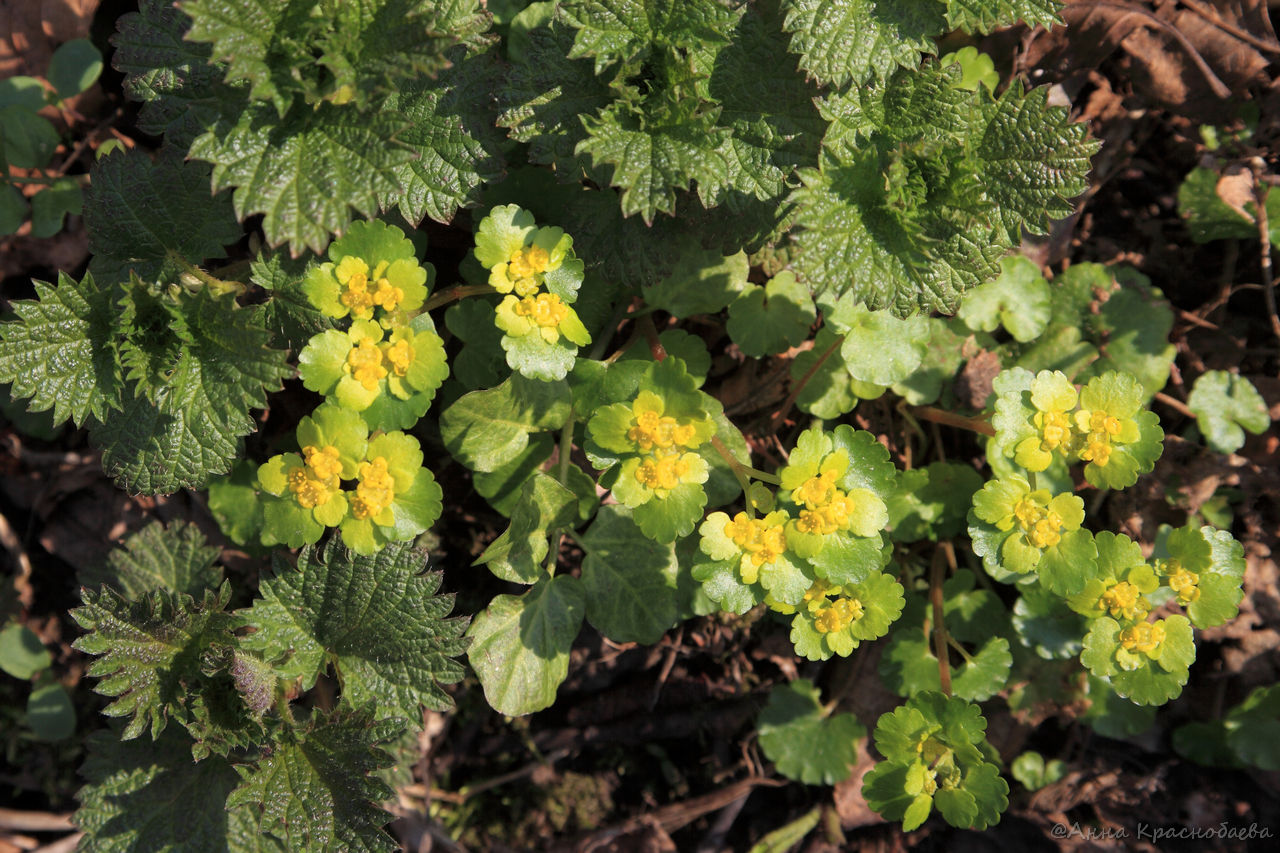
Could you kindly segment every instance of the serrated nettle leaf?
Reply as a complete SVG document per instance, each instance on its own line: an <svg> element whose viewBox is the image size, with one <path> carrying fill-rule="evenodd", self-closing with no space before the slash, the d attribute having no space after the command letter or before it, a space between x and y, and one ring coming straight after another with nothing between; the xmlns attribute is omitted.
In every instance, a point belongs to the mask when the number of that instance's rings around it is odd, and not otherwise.
<svg viewBox="0 0 1280 853"><path fill-rule="evenodd" d="M476 616L466 635L472 640L467 656L481 682L487 702L500 713L517 716L534 712L550 706L554 701L557 689L567 676L570 650L581 626L585 611L585 594L581 580L567 574L543 580L521 596L501 595L494 598L486 609Z"/></svg>
<svg viewBox="0 0 1280 853"><path fill-rule="evenodd" d="M361 556L345 548L335 535L322 547L306 547L300 552L296 569L276 557L272 576L261 581L261 596L241 617L243 624L256 630L242 639L241 646L277 663L281 677L300 679L304 687L311 687L324 664L332 662L341 681L345 698L356 706L373 705L377 718L396 717L418 720L423 706L442 711L453 703L439 685L460 680L464 670L453 658L463 653L465 619L446 618L453 607L452 595L436 595L442 577L437 573L422 573L426 556L407 543L392 543L371 556Z"/></svg>
<svg viewBox="0 0 1280 853"><path fill-rule="evenodd" d="M961 29L969 33L986 34L997 28L1006 27L1021 22L1031 26L1039 25L1048 28L1059 22L1059 10L1062 5L1061 0L946 0L947 29Z"/></svg>
<svg viewBox="0 0 1280 853"><path fill-rule="evenodd" d="M536 472L524 482L518 501L512 507L510 526L486 548L473 565L486 565L499 578L517 583L533 584L543 575L542 562L546 557L549 549L548 536L573 521L577 513L577 499L571 490L547 474Z"/></svg>
<svg viewBox="0 0 1280 853"><path fill-rule="evenodd" d="M396 843L383 828L393 817L380 806L393 792L373 774L394 762L384 746L399 736L407 724L404 719L374 720L371 711L347 712L340 710L328 715L315 711L311 719L294 730L292 739L278 744L252 764L236 766L242 782L226 799L227 810L246 808L252 812L259 832L272 837L288 850L311 851L339 849L369 853L396 850Z"/></svg>
<svg viewBox="0 0 1280 853"><path fill-rule="evenodd" d="M31 398L31 411L53 410L53 421L56 426L70 419L79 427L92 418L106 419L113 410L119 410L124 402L124 382L117 349L116 311L113 301L118 292L87 274L80 283L61 273L57 287L38 281L34 282L37 300L11 303L18 320L0 326L0 382L11 383L14 398Z"/></svg>
<svg viewBox="0 0 1280 853"><path fill-rule="evenodd" d="M787 685L774 687L758 721L760 744L767 758L775 762L779 771L789 778L809 784L831 785L848 778L856 759L856 743L868 734L854 715L847 713L829 714L823 709L817 688L808 679L799 679Z"/></svg>
<svg viewBox="0 0 1280 853"><path fill-rule="evenodd" d="M581 579L586 601L586 619L600 632L615 642L656 643L677 620L676 578L679 568L673 545L658 544L644 534L632 518L632 512L623 507L609 506L601 508L592 525L581 538L587 556L583 562Z"/></svg>
<svg viewBox="0 0 1280 853"><path fill-rule="evenodd" d="M444 411L441 417L441 430L445 445L455 458L476 471L493 471L527 447L532 433L559 429L572 413L572 396L566 381L543 382L514 375L495 388L471 392L465 395Z"/></svg>
<svg viewBox="0 0 1280 853"><path fill-rule="evenodd" d="M841 88L850 83L857 85L875 78L886 79L897 66L913 69L918 66L922 53L936 53L934 39L947 30L942 7L936 0L908 0L892 3L878 3L871 0L787 0L785 28L791 35L792 50L801 56L800 65L819 82Z"/></svg>
<svg viewBox="0 0 1280 853"><path fill-rule="evenodd" d="M225 801L240 780L231 762L217 755L195 763L191 756L192 742L179 727L169 727L156 741L121 741L113 731L96 731L87 738L88 756L80 771L87 783L76 795L80 805L73 822L87 835L83 844L88 850L109 851L146 850L165 851L189 850L193 853L223 853L236 833L232 827L252 819L253 805L228 810Z"/></svg>
<svg viewBox="0 0 1280 853"><path fill-rule="evenodd" d="M1196 416L1199 428L1211 448L1222 453L1231 453L1243 446L1245 430L1258 436L1271 425L1266 402L1247 378L1223 371L1208 371L1197 378L1188 399L1188 406Z"/></svg>
<svg viewBox="0 0 1280 853"><path fill-rule="evenodd" d="M308 263L290 258L283 252L259 254L250 267L250 281L270 293L269 299L258 308L263 326L273 333L273 347L299 352L312 337L334 327L334 321L314 306L302 286Z"/></svg>
<svg viewBox="0 0 1280 853"><path fill-rule="evenodd" d="M104 565L79 571L78 578L82 586L96 587L106 584L122 592L128 599L136 599L153 590L164 590L198 597L207 589L217 586L222 578L222 571L214 565L220 555L220 548L209 546L204 535L194 524L175 522L167 527L157 520L123 541L122 548L110 552Z"/></svg>
<svg viewBox="0 0 1280 853"><path fill-rule="evenodd" d="M410 150L392 140L405 126L405 119L387 111L365 114L350 107L325 103L314 108L300 102L279 118L271 108L253 104L238 113L221 116L216 124L192 143L188 156L212 163L212 183L215 191L232 186L235 214L242 220L255 213L264 213L263 228L270 246L286 243L296 257L305 247L322 253L333 235L344 231L355 213L368 217L378 212L378 199L400 191L396 168L414 158Z"/></svg>
<svg viewBox="0 0 1280 853"><path fill-rule="evenodd" d="M198 603L190 597L158 588L132 603L107 586L98 591L82 589L83 605L70 613L77 623L88 632L74 642L73 648L100 657L89 666L88 675L104 679L94 688L98 693L115 699L103 711L109 716L133 716L123 733L125 740L136 737L149 727L152 739L158 737L172 716L184 717L188 698L187 682L200 678L200 656L215 645L231 645L233 617L223 611L231 593L226 583L219 591L206 590Z"/></svg>

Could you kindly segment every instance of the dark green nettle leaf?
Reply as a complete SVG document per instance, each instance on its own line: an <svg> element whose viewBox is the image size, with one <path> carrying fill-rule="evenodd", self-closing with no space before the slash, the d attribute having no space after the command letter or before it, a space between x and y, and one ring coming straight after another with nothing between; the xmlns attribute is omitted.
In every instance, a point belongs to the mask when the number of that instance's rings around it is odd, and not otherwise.
<svg viewBox="0 0 1280 853"><path fill-rule="evenodd" d="M96 163L91 171L91 182L85 194L84 211L94 274L114 284L127 281L131 270L145 281L172 280L182 269L181 260L194 264L226 256L223 247L238 240L242 232L234 216L230 194L210 195L210 169L203 164L183 160L181 152L170 147L154 160L141 149L113 152Z"/></svg>
<svg viewBox="0 0 1280 853"><path fill-rule="evenodd" d="M678 564L673 545L658 543L646 536L632 519L630 510L620 506L605 506L599 511L593 524L581 540L587 554L582 565L582 584L586 597L586 618L600 633L617 642L656 643L677 620L677 587Z"/></svg>
<svg viewBox="0 0 1280 853"><path fill-rule="evenodd" d="M395 175L403 189L382 198L383 207L397 206L408 222L420 222L425 216L440 222L450 222L458 208L478 205L481 185L502 178L504 162L501 152L502 137L496 126L497 107L493 100L502 88L501 67L492 53L466 57L460 47L451 53L454 64L435 79L422 77L404 84L385 102L385 110L402 112L410 125L396 138L419 155L396 168Z"/></svg>
<svg viewBox="0 0 1280 853"><path fill-rule="evenodd" d="M438 684L459 681L464 671L452 658L464 652L465 619L446 618L453 606L452 595L436 595L441 579L440 573L422 573L426 556L407 543L394 543L371 556L360 556L346 549L335 536L322 547L303 547L295 569L278 556L273 559L273 575L261 582L261 596L241 618L256 630L241 640L242 647L259 652L265 660L274 661L283 677L302 679L303 687L310 687L325 664L332 661L341 680L345 699L358 706L372 704L378 717L398 716L418 720L423 705L439 711L451 707L453 702Z"/></svg>
<svg viewBox="0 0 1280 853"><path fill-rule="evenodd" d="M270 108L257 104L220 118L216 125L193 142L188 156L213 163L213 185L216 190L235 186L233 198L236 215L243 219L255 213L264 213L263 230L272 246L287 243L295 256L305 248L323 252L332 234L343 232L351 221L353 211L368 217L378 212L378 198L400 191L396 168L414 157L411 151L392 140L405 126L404 119L388 112L367 113L323 103L316 108L300 103L281 118Z"/></svg>
<svg viewBox="0 0 1280 853"><path fill-rule="evenodd" d="M787 685L774 688L759 719L759 738L766 756L776 764L779 771L789 778L809 784L831 785L848 778L856 759L857 742L868 734L852 713L832 714L821 705L819 691L808 679L799 679Z"/></svg>
<svg viewBox="0 0 1280 853"><path fill-rule="evenodd" d="M970 33L986 34L998 28L1012 25L1021 21L1029 25L1050 27L1059 22L1058 12L1062 5L1061 0L945 0L947 21L947 29L960 29Z"/></svg>
<svg viewBox="0 0 1280 853"><path fill-rule="evenodd" d="M253 764L236 766L243 782L226 799L227 809L255 811L259 832L271 836L287 850L306 853L336 850L369 853L399 849L383 828L393 817L378 805L392 796L392 790L373 774L392 765L395 761L382 745L394 742L407 727L403 719L387 719L375 722L370 711L338 713L327 716L317 713L307 725L293 729L291 740L277 744Z"/></svg>
<svg viewBox="0 0 1280 853"><path fill-rule="evenodd" d="M259 307L262 325L273 333L273 347L299 352L313 336L332 328L334 321L314 306L303 289L304 274L308 266L307 262L290 258L283 252L260 254L250 267L250 278L253 283L269 292L269 299Z"/></svg>
<svg viewBox="0 0 1280 853"><path fill-rule="evenodd" d="M214 566L221 552L217 547L209 546L203 534L193 523L177 522L166 528L160 521L155 521L123 541L123 547L109 553L105 565L81 570L77 576L82 586L95 587L106 584L124 593L127 598L136 599L153 590L162 590L196 596L219 584L222 578L222 571Z"/></svg>
<svg viewBox="0 0 1280 853"><path fill-rule="evenodd" d="M532 433L559 429L572 413L572 395L565 381L544 382L513 375L497 387L468 393L447 409L441 417L441 430L445 445L456 459L476 471L494 471L526 448Z"/></svg>
<svg viewBox="0 0 1280 853"><path fill-rule="evenodd" d="M200 678L202 656L214 646L232 643L230 629L234 618L223 611L231 593L226 583L219 591L206 590L201 602L160 588L131 603L112 589L82 590L83 605L70 613L87 634L76 640L72 648L101 657L90 665L88 675L103 678L94 690L115 700L102 711L109 716L133 716L122 735L126 740L136 737L149 727L153 740L160 735L172 715L184 716L189 682Z"/></svg>
<svg viewBox="0 0 1280 853"><path fill-rule="evenodd" d="M124 853L143 850L170 853L223 853L229 849L249 850L229 844L235 825L252 821L257 811L255 804L229 811L225 800L241 780L229 761L216 755L198 763L191 760L192 742L181 729L172 726L154 741L122 741L111 731L96 731L87 738L88 757L80 770L87 783L76 795L81 804L73 820L86 835L79 849L101 853Z"/></svg>
<svg viewBox="0 0 1280 853"><path fill-rule="evenodd" d="M238 453L239 439L255 429L248 410L265 407L267 393L280 387L282 379L291 374L286 352L267 348L271 334L261 326L259 313L237 307L231 294L218 296L205 289L192 294L154 296L135 279L122 306L121 358L136 386L134 399L124 401L123 413L100 419L91 426L91 438L103 447L103 468L125 488L133 492L168 493L184 487L201 488L211 474L225 473Z"/></svg>
<svg viewBox="0 0 1280 853"><path fill-rule="evenodd" d="M71 419L80 427L91 417L105 419L123 404L124 385L113 324L115 314L111 288L100 286L89 273L80 283L61 273L57 287L35 280L37 300L12 302L17 321L0 325L0 382L11 383L14 398L31 398L31 411L53 410L54 426Z"/></svg>
<svg viewBox="0 0 1280 853"><path fill-rule="evenodd" d="M1083 125L1068 123L1066 110L1048 106L1043 88L1026 93L1016 84L995 99L983 86L972 92L960 88L960 68L930 64L918 71L900 70L885 84L853 88L823 101L823 113L831 122L819 168L800 170L801 187L790 197L798 206L796 240L801 250L795 271L816 290L849 291L873 308L889 308L900 315L935 309L953 312L962 292L996 275L998 258L1018 243L1023 228L1042 234L1049 219L1071 212L1070 198L1083 191L1093 146Z"/></svg>
<svg viewBox="0 0 1280 853"><path fill-rule="evenodd" d="M917 68L922 53L937 53L933 39L949 29L944 19L942 5L936 0L896 0L890 3L871 0L783 0L786 13L785 29L792 34L792 50L801 56L800 65L819 82L841 87L850 83L861 84L873 78L886 79L896 67Z"/></svg>
<svg viewBox="0 0 1280 853"><path fill-rule="evenodd" d="M523 595L498 595L474 620L466 635L473 641L467 655L481 682L486 699L493 708L501 713L514 716L531 713L548 707L554 702L557 689L567 676L570 650L581 626L585 609L585 595L582 582L568 574L542 580Z"/></svg>

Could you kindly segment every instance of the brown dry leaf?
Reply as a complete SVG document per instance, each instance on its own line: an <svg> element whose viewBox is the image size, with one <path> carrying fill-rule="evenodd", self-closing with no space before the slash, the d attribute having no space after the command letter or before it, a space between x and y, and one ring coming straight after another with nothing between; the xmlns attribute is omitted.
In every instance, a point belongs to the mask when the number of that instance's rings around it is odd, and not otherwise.
<svg viewBox="0 0 1280 853"><path fill-rule="evenodd" d="M1242 164L1234 164L1226 169L1216 184L1215 191L1219 198L1233 210L1252 224L1256 220L1246 207L1255 203L1254 186L1254 179L1250 170Z"/></svg>
<svg viewBox="0 0 1280 853"><path fill-rule="evenodd" d="M93 16L101 0L0 0L0 78L18 75L42 76L47 68L50 57L57 46L72 39L88 37Z"/></svg>
<svg viewBox="0 0 1280 853"><path fill-rule="evenodd" d="M869 807L861 794L864 777L877 762L871 757L867 747L868 741L864 739L858 742L856 754L857 759L849 778L835 785L833 796L835 810L840 819L842 829L849 830L860 827L886 823L885 819Z"/></svg>

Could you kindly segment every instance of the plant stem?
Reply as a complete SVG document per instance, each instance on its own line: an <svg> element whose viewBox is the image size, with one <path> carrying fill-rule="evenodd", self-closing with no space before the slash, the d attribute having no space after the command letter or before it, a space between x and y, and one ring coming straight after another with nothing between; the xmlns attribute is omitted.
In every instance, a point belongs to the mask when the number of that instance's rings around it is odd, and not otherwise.
<svg viewBox="0 0 1280 853"><path fill-rule="evenodd" d="M776 486L782 483L778 476L745 465L732 456L731 452L718 436L712 436L711 441L712 445L733 470L736 476L740 475L745 476L766 482Z"/></svg>
<svg viewBox="0 0 1280 853"><path fill-rule="evenodd" d="M3 179L4 182L14 184L37 184L49 186L65 178L56 176L45 177L41 176L28 176L24 177L18 176L10 176L6 175ZM86 174L74 176L75 180L82 185L87 185L89 176Z"/></svg>
<svg viewBox="0 0 1280 853"><path fill-rule="evenodd" d="M830 356L840 348L844 340L844 336L839 336L826 351L821 354L817 360L793 386L783 403L770 419L770 428L774 431L790 411L803 389Z"/></svg>
<svg viewBox="0 0 1280 853"><path fill-rule="evenodd" d="M660 341L658 332L652 318L652 314L643 314L637 322L637 327L644 336L649 346L652 355L655 361L663 361L668 355Z"/></svg>
<svg viewBox="0 0 1280 853"><path fill-rule="evenodd" d="M948 644L949 638L945 628L944 617L943 583L944 577L944 557L942 548L938 547L934 552L931 563L930 580L930 595L932 610L934 652L937 658L941 688L944 695L951 696L951 678L948 653Z"/></svg>
<svg viewBox="0 0 1280 853"><path fill-rule="evenodd" d="M488 285L459 285L439 292L434 295L425 302L422 311L428 311L468 296L492 294L498 292Z"/></svg>
<svg viewBox="0 0 1280 853"><path fill-rule="evenodd" d="M1262 174L1265 169L1265 162L1260 158L1254 158L1252 164L1255 180L1255 192L1258 232L1261 243L1260 268L1265 300L1272 330L1278 341L1280 341L1280 314L1277 310L1277 303L1275 295L1275 282L1272 270L1271 245L1268 216L1265 204L1268 189L1261 179Z"/></svg>
<svg viewBox="0 0 1280 853"><path fill-rule="evenodd" d="M984 435L995 436L995 430L988 420L982 417L969 417L931 406L909 407L910 412L915 416L924 420L965 429Z"/></svg>
<svg viewBox="0 0 1280 853"><path fill-rule="evenodd" d="M218 294L233 293L238 296L245 292L246 287L243 283L236 281L228 281L215 277L187 260L174 250L170 249L166 253L167 258L182 268L184 272L190 275Z"/></svg>
<svg viewBox="0 0 1280 853"><path fill-rule="evenodd" d="M576 412L572 411L562 429L559 441L557 478L560 484L567 487L567 483L571 461L571 456ZM563 527L557 527L550 531L548 554L544 566L549 575L553 576L564 534Z"/></svg>

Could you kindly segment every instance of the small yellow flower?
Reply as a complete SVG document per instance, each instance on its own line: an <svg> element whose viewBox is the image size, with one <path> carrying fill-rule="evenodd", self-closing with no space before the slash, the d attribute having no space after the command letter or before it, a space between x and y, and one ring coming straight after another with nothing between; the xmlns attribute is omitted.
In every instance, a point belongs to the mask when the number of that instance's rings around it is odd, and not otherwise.
<svg viewBox="0 0 1280 853"><path fill-rule="evenodd" d="M1130 620L1143 619L1148 611L1148 603L1137 586L1127 581L1120 581L1108 588L1100 597L1098 604L1100 608L1109 612L1112 617Z"/></svg>
<svg viewBox="0 0 1280 853"><path fill-rule="evenodd" d="M1160 620L1155 623L1144 622L1126 628L1121 631L1119 637L1121 645L1126 651L1142 653L1154 658L1159 647L1165 638L1164 620Z"/></svg>
<svg viewBox="0 0 1280 853"><path fill-rule="evenodd" d="M350 498L351 514L356 519L374 519L376 523L387 525L393 522L379 520L387 515L395 498L394 481L389 471L386 457L379 456L359 465L358 482L354 495Z"/></svg>
<svg viewBox="0 0 1280 853"><path fill-rule="evenodd" d="M378 382L389 373L383 365L383 352L372 338L364 338L351 348L343 370L348 373L367 390L372 391L378 387Z"/></svg>
<svg viewBox="0 0 1280 853"><path fill-rule="evenodd" d="M643 460L635 472L636 480L651 489L670 491L682 483L691 470L691 461L688 457L694 454L674 452L660 452Z"/></svg>
<svg viewBox="0 0 1280 853"><path fill-rule="evenodd" d="M312 446L303 447L304 465L291 469L287 475L287 484L290 491L294 494L299 505L307 509L327 504L332 497L340 491L340 474L342 469L338 449L332 445L321 448Z"/></svg>
<svg viewBox="0 0 1280 853"><path fill-rule="evenodd" d="M1168 581L1169 586L1177 593L1177 599L1180 605L1187 606L1199 599L1201 592L1198 586L1199 580L1198 574L1179 566L1175 560L1168 563L1177 567L1171 571Z"/></svg>

